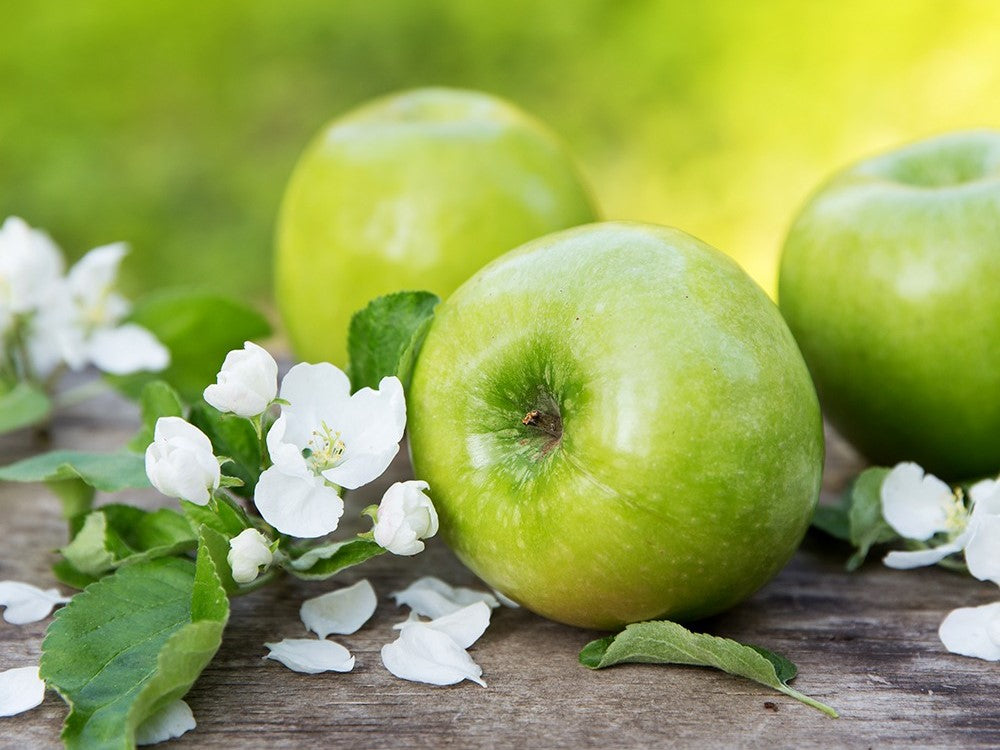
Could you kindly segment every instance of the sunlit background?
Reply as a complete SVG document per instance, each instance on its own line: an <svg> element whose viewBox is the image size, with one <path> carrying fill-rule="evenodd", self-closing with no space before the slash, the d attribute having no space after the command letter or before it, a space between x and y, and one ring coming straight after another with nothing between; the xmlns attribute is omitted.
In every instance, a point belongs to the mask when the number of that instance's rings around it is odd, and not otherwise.
<svg viewBox="0 0 1000 750"><path fill-rule="evenodd" d="M778 250L791 216L810 190L834 168L879 149L949 129L996 126L1000 119L1000 3L989 0L801 2L781 0L674 3L633 0L509 0L503 3L435 0L298 0L292 3L252 0L235 3L40 0L5 4L0 49L0 215L16 214L49 230L73 257L96 244L125 238L134 248L124 273L130 292L194 281L270 303L271 253L276 211L289 173L309 138L329 119L371 96L418 85L439 84L481 89L509 98L546 121L568 141L593 187L604 217L653 221L681 227L736 257L767 288L772 290Z"/></svg>

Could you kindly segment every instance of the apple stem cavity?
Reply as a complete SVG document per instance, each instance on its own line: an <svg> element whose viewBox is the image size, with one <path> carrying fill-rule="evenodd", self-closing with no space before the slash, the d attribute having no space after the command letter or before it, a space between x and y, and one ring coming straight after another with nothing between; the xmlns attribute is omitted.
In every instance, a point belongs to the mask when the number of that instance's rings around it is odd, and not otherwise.
<svg viewBox="0 0 1000 750"><path fill-rule="evenodd" d="M557 409L554 414L542 411L538 409L531 409L521 421L523 425L534 428L551 438L541 447L540 455L545 456L558 445L561 440L563 432L562 418Z"/></svg>

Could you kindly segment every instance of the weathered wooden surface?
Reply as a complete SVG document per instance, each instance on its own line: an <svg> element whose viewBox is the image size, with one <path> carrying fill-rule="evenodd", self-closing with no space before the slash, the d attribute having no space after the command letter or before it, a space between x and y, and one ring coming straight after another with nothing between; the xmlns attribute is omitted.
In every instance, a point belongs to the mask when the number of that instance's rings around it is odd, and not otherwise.
<svg viewBox="0 0 1000 750"><path fill-rule="evenodd" d="M753 683L704 669L631 665L594 673L576 664L577 651L595 634L547 622L523 610L500 609L472 655L484 668L487 690L469 683L444 689L396 680L380 665L379 648L395 637L390 625L404 617L387 595L428 572L454 583L473 584L472 578L438 541L412 560L384 556L329 583L282 582L235 601L223 648L188 696L199 727L170 746L197 748L461 747L775 747L1000 746L1000 700L996 665L946 654L935 634L943 615L952 608L996 600L997 589L938 569L901 572L886 569L876 559L855 575L843 572L844 548L812 535L780 576L738 609L704 624L708 631L782 651L801 667L796 687L841 710L839 721ZM339 639L358 656L353 674L300 675L262 658L264 641L306 635L297 615L301 600L368 576L382 597L375 618L357 634ZM57 501L39 486L0 485L0 578L55 585L48 568L65 535ZM55 425L51 447L111 449L122 445L137 423L134 407L106 397L68 414ZM52 693L38 710L0 721L0 748L56 748L65 705ZM19 627L0 622L0 669L37 663L46 622ZM835 442L829 449L827 491L836 490L858 465L847 449ZM41 448L23 434L0 440L0 463L5 464ZM351 504L358 509L379 495L391 477ZM397 478L409 471L404 458L390 472ZM167 502L147 492L144 503Z"/></svg>

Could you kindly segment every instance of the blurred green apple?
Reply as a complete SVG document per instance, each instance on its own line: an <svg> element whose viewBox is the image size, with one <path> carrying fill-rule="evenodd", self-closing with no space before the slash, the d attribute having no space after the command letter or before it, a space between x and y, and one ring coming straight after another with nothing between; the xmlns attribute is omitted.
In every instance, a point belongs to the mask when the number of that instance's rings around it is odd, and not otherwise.
<svg viewBox="0 0 1000 750"><path fill-rule="evenodd" d="M300 358L345 364L347 327L352 314L376 296L404 289L426 289L444 297L490 260L528 240L558 230L595 220L595 208L576 168L560 142L540 124L501 99L475 92L435 88L410 91L376 100L340 118L324 128L299 161L286 192L279 220L276 267L276 298L293 347Z"/></svg>
<svg viewBox="0 0 1000 750"><path fill-rule="evenodd" d="M779 280L779 304L811 370L825 412L832 424L870 460L884 465L911 459L943 478L964 479L1000 471L1000 132L967 132L938 137L862 162L836 175L809 200L793 224L784 247Z"/></svg>
<svg viewBox="0 0 1000 750"><path fill-rule="evenodd" d="M773 302L731 259L679 230L640 224L606 223L577 228L537 239L489 264L440 305L417 362L408 403L411 450L416 476L429 481L444 538L462 560L487 583L537 613L568 624L605 629L660 616L687 621L719 612L747 598L787 562L807 529L818 495L823 459L822 424L815 392L797 346Z"/></svg>

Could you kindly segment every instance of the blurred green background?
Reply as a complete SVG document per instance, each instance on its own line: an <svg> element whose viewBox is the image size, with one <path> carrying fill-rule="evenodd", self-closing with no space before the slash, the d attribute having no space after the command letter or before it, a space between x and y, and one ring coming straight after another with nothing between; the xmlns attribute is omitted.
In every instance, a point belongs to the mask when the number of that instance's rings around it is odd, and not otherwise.
<svg viewBox="0 0 1000 750"><path fill-rule="evenodd" d="M123 239L133 244L124 284L133 293L164 285L201 282L269 304L273 224L284 186L299 153L324 122L367 98L401 88L437 84L481 89L507 97L551 124L574 150L607 218L647 220L679 226L733 255L766 287L772 290L778 249L791 216L810 190L833 169L870 152L948 129L997 125L1000 115L1000 3L988 0L802 2L778 0L683 3L633 0L479 1L413 0L245 0L239 3L38 0L4 4L0 68L0 215L16 214L50 231L72 257L99 243Z"/></svg>

